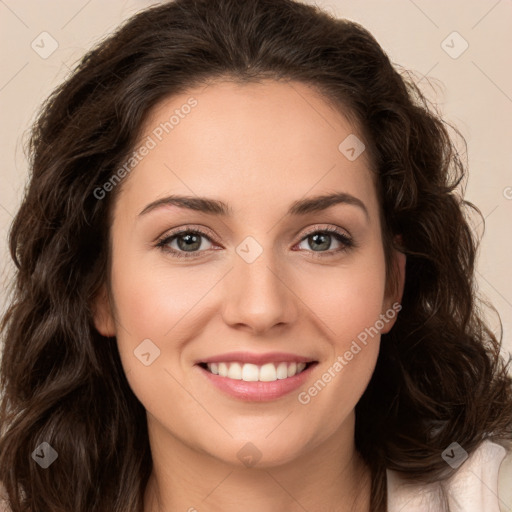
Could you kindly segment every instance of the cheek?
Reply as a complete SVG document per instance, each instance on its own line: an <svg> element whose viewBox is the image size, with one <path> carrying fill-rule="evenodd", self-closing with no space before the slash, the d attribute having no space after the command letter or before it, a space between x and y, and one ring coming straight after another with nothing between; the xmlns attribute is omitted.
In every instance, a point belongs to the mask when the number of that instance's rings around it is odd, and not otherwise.
<svg viewBox="0 0 512 512"><path fill-rule="evenodd" d="M303 408L304 420L311 424L311 428L323 433L326 438L334 434L352 413L365 390L373 374L379 353L380 343L380 333L377 324L381 313L382 299L380 284L377 290L369 284L363 286L359 280L357 289L348 287L341 290L332 290L332 302L322 303L323 309L322 320L330 327L323 332L329 335L331 354L317 369L315 377L306 388L302 388L297 398Z"/></svg>
<svg viewBox="0 0 512 512"><path fill-rule="evenodd" d="M323 332L330 345L331 353L329 358L318 370L317 379L311 388L303 390L304 394L300 397L299 402L311 407L310 411L323 417L330 411L329 425L334 429L349 413L355 406L366 387L373 373L379 351L380 341L380 332L385 324L381 319L385 286L385 266L383 257L375 257L360 264L338 269L335 273L331 272L328 279L317 275L315 292L310 288L301 292L307 304L321 321Z"/></svg>
<svg viewBox="0 0 512 512"><path fill-rule="evenodd" d="M342 350L347 341L356 337L365 329L374 325L382 312L385 288L385 269L383 260L376 258L357 265L348 265L335 270L331 268L314 274L314 278L297 280L305 285L297 294L305 298L305 302L324 324L324 331L337 349Z"/></svg>
<svg viewBox="0 0 512 512"><path fill-rule="evenodd" d="M163 258L156 259L149 253L130 256L128 251L126 258L119 254L113 266L112 281L119 323L134 337L152 337L159 339L175 335L201 308L199 302L215 284L219 277L211 271L202 273L199 266L180 267L174 263L174 268Z"/></svg>
<svg viewBox="0 0 512 512"><path fill-rule="evenodd" d="M172 272L159 263L145 263L143 258L139 260L119 257L113 266L112 275L112 286L116 306L117 342L122 364L131 389L147 410L155 414L162 410L162 404L168 404L170 399L184 405L189 403L187 395L178 383L182 381L182 375L176 371L176 358L180 357L181 349L194 333L194 315L200 311L204 313L200 300L215 284L211 275L206 281L198 277L193 268L176 270ZM180 417L187 417L184 412Z"/></svg>
<svg viewBox="0 0 512 512"><path fill-rule="evenodd" d="M170 269L170 264L164 259L157 261L139 255L138 258L122 257L121 250L118 258L114 260L112 275L112 286L116 304L117 342L122 363L127 377L134 392L149 410L153 400L161 400L165 393L179 393L179 386L166 372L171 372L181 381L180 359L184 357L185 349L198 332L198 326L210 317L209 292L213 291L224 271L216 272L210 268L202 270L200 266L183 267ZM150 362L150 366L144 366L145 362ZM149 352L149 356L140 357Z"/></svg>

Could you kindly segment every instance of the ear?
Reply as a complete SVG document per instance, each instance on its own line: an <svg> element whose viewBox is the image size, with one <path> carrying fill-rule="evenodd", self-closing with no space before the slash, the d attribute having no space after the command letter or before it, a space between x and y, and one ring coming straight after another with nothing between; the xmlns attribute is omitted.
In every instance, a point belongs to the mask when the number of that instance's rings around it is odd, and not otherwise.
<svg viewBox="0 0 512 512"><path fill-rule="evenodd" d="M114 318L112 312L112 308L106 285L104 283L93 301L92 308L94 324L99 333L106 337L112 337L116 335L116 332Z"/></svg>
<svg viewBox="0 0 512 512"><path fill-rule="evenodd" d="M403 295L405 283L406 263L406 255L396 249L393 249L392 263L394 271L391 274L391 278L394 280L387 289L385 300L383 301L384 309L382 313L386 318L385 326L381 331L381 335L390 331L396 321L397 315L402 308L401 303Z"/></svg>

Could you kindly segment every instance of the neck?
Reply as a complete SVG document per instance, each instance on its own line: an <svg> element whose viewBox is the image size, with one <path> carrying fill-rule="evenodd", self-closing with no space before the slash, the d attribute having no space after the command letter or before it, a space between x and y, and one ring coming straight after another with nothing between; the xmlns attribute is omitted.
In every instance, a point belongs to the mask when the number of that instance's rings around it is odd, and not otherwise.
<svg viewBox="0 0 512 512"><path fill-rule="evenodd" d="M247 512L257 512L264 510L270 512L316 510L369 512L371 479L369 470L355 449L353 433L353 418L349 419L352 429L343 429L309 450L302 450L298 457L283 464L266 467L246 467L220 460L204 452L200 452L176 438L148 415L148 427L153 460L153 470L146 488L144 500L144 512L167 512L177 510L189 512L238 512L242 509Z"/></svg>

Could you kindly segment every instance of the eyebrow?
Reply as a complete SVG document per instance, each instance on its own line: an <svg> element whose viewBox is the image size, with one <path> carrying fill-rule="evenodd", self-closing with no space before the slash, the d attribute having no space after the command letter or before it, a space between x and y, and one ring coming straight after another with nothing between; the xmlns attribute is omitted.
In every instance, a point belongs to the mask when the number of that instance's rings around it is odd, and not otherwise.
<svg viewBox="0 0 512 512"><path fill-rule="evenodd" d="M232 217L233 211L229 205L222 201L204 197L192 196L172 195L157 200L147 205L139 214L139 217L163 206L175 206L205 213L225 217ZM365 205L361 200L350 194L342 192L336 193L316 196L298 200L293 202L290 206L287 213L288 215L297 216L304 215L315 212L323 211L337 204L345 204L355 206L361 209L369 219L369 214Z"/></svg>

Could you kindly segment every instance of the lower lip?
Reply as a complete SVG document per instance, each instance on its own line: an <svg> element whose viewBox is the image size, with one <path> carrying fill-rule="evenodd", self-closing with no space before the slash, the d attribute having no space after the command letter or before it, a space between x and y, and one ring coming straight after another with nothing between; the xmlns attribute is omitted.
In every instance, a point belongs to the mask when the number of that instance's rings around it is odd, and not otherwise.
<svg viewBox="0 0 512 512"><path fill-rule="evenodd" d="M298 389L308 378L312 370L318 363L313 363L300 373L292 377L269 382L255 381L257 382L248 382L241 380L232 379L214 374L198 365L198 367L214 386L223 392L235 398L246 401L268 401L277 399Z"/></svg>

